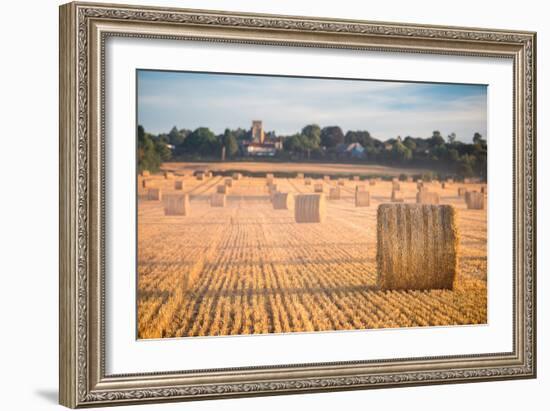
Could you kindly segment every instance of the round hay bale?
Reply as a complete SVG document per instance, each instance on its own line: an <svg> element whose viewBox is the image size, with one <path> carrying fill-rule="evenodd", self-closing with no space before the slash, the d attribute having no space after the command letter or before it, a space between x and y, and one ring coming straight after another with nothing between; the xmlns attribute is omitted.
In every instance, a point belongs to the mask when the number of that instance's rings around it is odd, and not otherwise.
<svg viewBox="0 0 550 411"><path fill-rule="evenodd" d="M314 184L314 192L317 193L323 193L324 190L323 185L322 183L318 183Z"/></svg>
<svg viewBox="0 0 550 411"><path fill-rule="evenodd" d="M422 190L418 192L417 193L416 200L417 204L426 204L435 205L439 204L439 197L438 193Z"/></svg>
<svg viewBox="0 0 550 411"><path fill-rule="evenodd" d="M333 187L335 188L330 188L329 195L329 199L334 200L340 200L341 196L341 191L339 187Z"/></svg>
<svg viewBox="0 0 550 411"><path fill-rule="evenodd" d="M164 210L164 214L168 216L186 216L190 214L189 196L186 194L170 194L163 197Z"/></svg>
<svg viewBox="0 0 550 411"><path fill-rule="evenodd" d="M177 190L183 190L183 181L179 180L176 180L174 183L174 189Z"/></svg>
<svg viewBox="0 0 550 411"><path fill-rule="evenodd" d="M152 201L160 201L162 198L162 193L160 189L161 188L149 188L147 192L147 200Z"/></svg>
<svg viewBox="0 0 550 411"><path fill-rule="evenodd" d="M320 223L325 220L326 208L325 199L324 194L301 194L296 196L295 201L295 221L298 223Z"/></svg>
<svg viewBox="0 0 550 411"><path fill-rule="evenodd" d="M459 241L454 208L448 205L386 204L380 204L377 213L377 252L378 284L381 289L410 290L445 289L452 289L457 272L458 245Z"/></svg>
<svg viewBox="0 0 550 411"><path fill-rule="evenodd" d="M277 210L288 210L294 208L294 198L292 194L288 193L277 192L273 194L272 201L273 208Z"/></svg>
<svg viewBox="0 0 550 411"><path fill-rule="evenodd" d="M359 191L359 190L355 192L355 206L358 207L369 207L370 205L370 193L367 191Z"/></svg>
<svg viewBox="0 0 550 411"><path fill-rule="evenodd" d="M484 194L476 191L470 191L466 193L466 200L467 208L470 209L479 210L483 210L485 207L485 198Z"/></svg>
<svg viewBox="0 0 550 411"><path fill-rule="evenodd" d="M211 207L225 207L226 205L226 195L221 193L215 193L211 195L210 202Z"/></svg>

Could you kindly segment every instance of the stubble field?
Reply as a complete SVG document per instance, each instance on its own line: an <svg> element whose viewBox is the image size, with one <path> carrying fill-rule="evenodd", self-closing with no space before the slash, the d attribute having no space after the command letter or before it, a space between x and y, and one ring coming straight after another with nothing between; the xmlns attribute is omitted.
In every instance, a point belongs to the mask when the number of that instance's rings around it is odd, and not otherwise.
<svg viewBox="0 0 550 411"><path fill-rule="evenodd" d="M456 194L459 187L480 190L480 184L452 184L443 189L439 182L428 183L429 190L439 192L441 204L455 205L459 234L459 269L453 290L403 291L383 291L376 288L376 211L379 204L390 201L391 181L379 181L372 187L365 181L345 181L340 200L327 200L326 220L322 223L295 224L293 210L274 210L267 191L265 178L244 177L232 184L225 208L210 207L210 196L227 177L215 176L199 181L187 170L184 175L166 179L161 174L148 177L138 177L138 288L137 296L138 338L151 338L319 331L471 324L482 324L487 322L487 221L486 210L468 210L463 199ZM149 187L160 187L163 193L189 193L191 212L189 216L165 216L162 201L148 201L141 181L145 178ZM296 193L313 193L313 184L308 186L301 178L275 178L278 191ZM365 185L371 196L370 207L354 207L355 185ZM400 182L406 203L415 203L416 183ZM327 192L337 181L319 181ZM174 190L174 180L183 181L183 190Z"/></svg>

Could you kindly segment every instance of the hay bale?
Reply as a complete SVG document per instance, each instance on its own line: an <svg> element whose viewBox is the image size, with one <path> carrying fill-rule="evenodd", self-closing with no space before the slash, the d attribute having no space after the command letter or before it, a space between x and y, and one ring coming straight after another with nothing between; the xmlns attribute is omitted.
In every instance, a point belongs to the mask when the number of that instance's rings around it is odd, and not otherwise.
<svg viewBox="0 0 550 411"><path fill-rule="evenodd" d="M345 186L345 180L343 179L339 179L338 181L338 185L341 186Z"/></svg>
<svg viewBox="0 0 550 411"><path fill-rule="evenodd" d="M353 176L353 181L360 181L360 176Z"/></svg>
<svg viewBox="0 0 550 411"><path fill-rule="evenodd" d="M233 173L232 175L232 179L235 180L240 180L242 178L242 174L240 173Z"/></svg>
<svg viewBox="0 0 550 411"><path fill-rule="evenodd" d="M152 201L160 201L162 198L162 194L160 188L149 188L147 192L147 200Z"/></svg>
<svg viewBox="0 0 550 411"><path fill-rule="evenodd" d="M371 186L375 186L376 184L376 180L372 178L370 179L369 180L369 185Z"/></svg>
<svg viewBox="0 0 550 411"><path fill-rule="evenodd" d="M356 193L358 191L366 191L366 187L363 185L356 185L355 189Z"/></svg>
<svg viewBox="0 0 550 411"><path fill-rule="evenodd" d="M356 191L355 194L355 206L358 207L366 207L370 206L370 193L367 191Z"/></svg>
<svg viewBox="0 0 550 411"><path fill-rule="evenodd" d="M438 205L439 203L439 197L438 193L423 190L418 192L417 193L416 200L417 204L423 204Z"/></svg>
<svg viewBox="0 0 550 411"><path fill-rule="evenodd" d="M304 177L304 173L297 173L297 178L299 179L303 179Z"/></svg>
<svg viewBox="0 0 550 411"><path fill-rule="evenodd" d="M324 189L323 191L323 184L321 183L317 183L315 184L314 185L314 192L317 193L323 193Z"/></svg>
<svg viewBox="0 0 550 411"><path fill-rule="evenodd" d="M330 177L329 175L325 175L324 177L323 175L323 180L328 182L329 180L330 182Z"/></svg>
<svg viewBox="0 0 550 411"><path fill-rule="evenodd" d="M447 183L446 182L442 182L441 184L441 188L444 189L447 187Z"/></svg>
<svg viewBox="0 0 550 411"><path fill-rule="evenodd" d="M149 177L150 175L150 171L148 170L142 170L140 174L143 177Z"/></svg>
<svg viewBox="0 0 550 411"><path fill-rule="evenodd" d="M218 193L223 194L227 194L229 191L229 187L227 185L223 184L224 185L218 185L216 191Z"/></svg>
<svg viewBox="0 0 550 411"><path fill-rule="evenodd" d="M151 181L152 180L147 180L143 179L141 182L142 188L146 188L150 185Z"/></svg>
<svg viewBox="0 0 550 411"><path fill-rule="evenodd" d="M457 261L459 240L454 208L449 205L385 204L381 204L378 209L377 216L377 260L378 276L377 283L381 289L410 290L445 289L452 289L457 273Z"/></svg>
<svg viewBox="0 0 550 411"><path fill-rule="evenodd" d="M266 180L266 186L268 186L272 184L273 184L274 180L273 177L267 177Z"/></svg>
<svg viewBox="0 0 550 411"><path fill-rule="evenodd" d="M177 215L182 216L186 216L190 214L189 196L186 194L171 194L163 197L164 209L164 214L168 216L168 215L173 216Z"/></svg>
<svg viewBox="0 0 550 411"><path fill-rule="evenodd" d="M329 195L329 199L334 200L339 200L341 197L341 191L339 187L333 187L335 188L330 188Z"/></svg>
<svg viewBox="0 0 550 411"><path fill-rule="evenodd" d="M467 184L471 183L471 179L469 178L464 178L464 183Z"/></svg>
<svg viewBox="0 0 550 411"><path fill-rule="evenodd" d="M266 179L272 179L274 178L274 174L272 173L267 173L266 175Z"/></svg>
<svg viewBox="0 0 550 411"><path fill-rule="evenodd" d="M487 194L487 186L481 186L481 193L486 194Z"/></svg>
<svg viewBox="0 0 550 411"><path fill-rule="evenodd" d="M197 172L196 175L197 180L201 181L204 180L205 177L204 172Z"/></svg>
<svg viewBox="0 0 550 411"><path fill-rule="evenodd" d="M176 180L174 183L174 189L177 190L183 190L183 181L179 180Z"/></svg>
<svg viewBox="0 0 550 411"><path fill-rule="evenodd" d="M206 171L204 174L205 177L207 178L211 178L213 175L211 171Z"/></svg>
<svg viewBox="0 0 550 411"><path fill-rule="evenodd" d="M304 180L304 184L307 185L311 185L312 183L312 182L311 178L307 178Z"/></svg>
<svg viewBox="0 0 550 411"><path fill-rule="evenodd" d="M267 186L267 190L271 195L277 192L278 189L277 184L271 184Z"/></svg>
<svg viewBox="0 0 550 411"><path fill-rule="evenodd" d="M420 190L424 187L425 187L424 182L422 180L418 180L420 181L417 181L417 189Z"/></svg>
<svg viewBox="0 0 550 411"><path fill-rule="evenodd" d="M467 208L469 209L482 210L485 208L485 198L484 194L476 191L470 191L472 192L467 192L466 197Z"/></svg>
<svg viewBox="0 0 550 411"><path fill-rule="evenodd" d="M458 191L458 196L461 197L465 197L467 191L466 188L462 187L459 187L457 193Z"/></svg>
<svg viewBox="0 0 550 411"><path fill-rule="evenodd" d="M392 190L395 191L400 191L400 183L396 181L392 181Z"/></svg>
<svg viewBox="0 0 550 411"><path fill-rule="evenodd" d="M232 187L233 185L233 180L231 178L227 178L224 180L224 184L228 187Z"/></svg>
<svg viewBox="0 0 550 411"><path fill-rule="evenodd" d="M165 171L164 174L163 173L165 179L170 179L174 177L174 173L169 171Z"/></svg>
<svg viewBox="0 0 550 411"><path fill-rule="evenodd" d="M211 195L210 202L211 207L225 207L226 205L226 195L221 193L215 193Z"/></svg>
<svg viewBox="0 0 550 411"><path fill-rule="evenodd" d="M326 212L325 198L323 194L301 194L296 196L295 201L295 221L298 223L320 223L324 221Z"/></svg>
<svg viewBox="0 0 550 411"><path fill-rule="evenodd" d="M277 192L273 194L272 201L273 208L277 210L288 210L293 208L294 206L294 198L292 194L288 193Z"/></svg>
<svg viewBox="0 0 550 411"><path fill-rule="evenodd" d="M402 203L404 202L404 198L402 193L401 192L401 191L396 190L392 190L391 198L391 202L395 202Z"/></svg>

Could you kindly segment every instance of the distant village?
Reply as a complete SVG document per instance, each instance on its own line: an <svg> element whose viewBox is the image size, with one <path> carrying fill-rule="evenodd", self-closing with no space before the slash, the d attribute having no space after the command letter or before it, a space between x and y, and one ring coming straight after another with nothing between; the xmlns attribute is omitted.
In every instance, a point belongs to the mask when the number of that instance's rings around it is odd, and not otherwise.
<svg viewBox="0 0 550 411"><path fill-rule="evenodd" d="M223 134L217 135L207 127L200 127L194 130L172 128L170 132L154 135L147 133L142 126L138 126L138 156L144 168L154 169L163 161L212 161L243 160L247 158L268 159L283 161L334 161L359 162L445 168L459 175L487 177L487 142L480 133L473 133L471 144L458 141L454 132L445 137L437 130L427 137L397 136L382 142L365 130L348 130L345 134L339 126L321 126L314 124L307 125L293 135L279 136L273 131L265 131L262 120L252 120L250 128L226 129Z"/></svg>

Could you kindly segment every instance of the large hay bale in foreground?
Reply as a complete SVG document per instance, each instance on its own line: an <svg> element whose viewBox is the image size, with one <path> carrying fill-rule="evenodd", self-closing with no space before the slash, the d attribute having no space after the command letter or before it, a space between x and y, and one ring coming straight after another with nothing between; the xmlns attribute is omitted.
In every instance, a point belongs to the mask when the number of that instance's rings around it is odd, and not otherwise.
<svg viewBox="0 0 550 411"><path fill-rule="evenodd" d="M378 284L381 289L414 290L441 289L452 289L457 272L458 238L458 232L455 220L455 209L449 205L390 204L381 204L378 209L377 216L377 252Z"/></svg>
<svg viewBox="0 0 550 411"><path fill-rule="evenodd" d="M329 199L334 200L339 200L341 197L341 191L339 187L333 187L335 188L330 188L329 195Z"/></svg>
<svg viewBox="0 0 550 411"><path fill-rule="evenodd" d="M321 183L317 183L315 184L314 185L314 192L317 193L323 193L323 184Z"/></svg>
<svg viewBox="0 0 550 411"><path fill-rule="evenodd" d="M326 212L325 198L323 194L301 194L296 196L295 201L295 221L298 223L320 223L324 221Z"/></svg>
<svg viewBox="0 0 550 411"><path fill-rule="evenodd" d="M370 193L367 191L356 191L355 194L355 206L358 207L369 207L370 205Z"/></svg>
<svg viewBox="0 0 550 411"><path fill-rule="evenodd" d="M391 198L391 202L395 202L402 203L404 202L404 198L402 193L401 192L401 191L396 190L392 190Z"/></svg>
<svg viewBox="0 0 550 411"><path fill-rule="evenodd" d="M417 192L416 200L417 204L428 204L435 205L439 204L439 197L438 193L426 191L422 190L422 191Z"/></svg>
<svg viewBox="0 0 550 411"><path fill-rule="evenodd" d="M227 194L229 192L229 188L228 186L224 184L225 185L218 185L217 188L217 193L223 194Z"/></svg>
<svg viewBox="0 0 550 411"><path fill-rule="evenodd" d="M179 180L176 180L174 183L174 189L177 190L183 190L183 181Z"/></svg>
<svg viewBox="0 0 550 411"><path fill-rule="evenodd" d="M467 208L470 209L483 210L485 207L485 198L484 194L476 191L466 192L466 200Z"/></svg>
<svg viewBox="0 0 550 411"><path fill-rule="evenodd" d="M190 214L189 196L186 194L171 194L163 197L164 209L164 214L168 216L168 215L173 216L177 215L182 216L186 216Z"/></svg>
<svg viewBox="0 0 550 411"><path fill-rule="evenodd" d="M149 188L147 192L147 200L152 201L160 201L162 198L162 194L160 188Z"/></svg>
<svg viewBox="0 0 550 411"><path fill-rule="evenodd" d="M211 207L225 207L226 205L226 195L224 194L219 193L215 193L211 195L210 202Z"/></svg>
<svg viewBox="0 0 550 411"><path fill-rule="evenodd" d="M307 185L311 185L312 183L312 182L311 178L307 178L304 180L304 184Z"/></svg>
<svg viewBox="0 0 550 411"><path fill-rule="evenodd" d="M292 194L288 193L277 192L273 194L272 201L273 208L277 210L285 210L292 209L294 206L294 198Z"/></svg>

